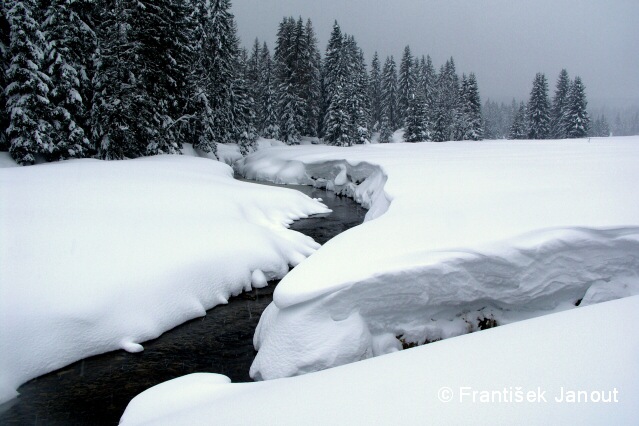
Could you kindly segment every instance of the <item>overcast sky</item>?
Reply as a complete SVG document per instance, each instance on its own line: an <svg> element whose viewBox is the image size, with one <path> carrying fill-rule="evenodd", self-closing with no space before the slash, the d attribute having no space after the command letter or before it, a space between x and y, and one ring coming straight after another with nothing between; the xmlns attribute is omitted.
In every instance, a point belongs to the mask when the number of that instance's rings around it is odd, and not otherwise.
<svg viewBox="0 0 639 426"><path fill-rule="evenodd" d="M236 17L240 36L244 45L249 46L256 37L267 42L272 52L277 27L283 16L310 17L318 34L320 51L324 52L333 21L337 19L343 32L354 35L369 64L375 50L384 59L386 55L394 55L398 63L405 45L409 44L414 54L430 54L437 69L448 57L453 56L459 73L475 72L483 99L507 100L512 98L527 99L536 72L544 72L549 80L550 94L554 91L556 78L562 68L566 68L571 76L579 75L585 83L589 100L593 103L617 104L621 100L639 103L639 0L300 0L233 0L232 10Z"/></svg>

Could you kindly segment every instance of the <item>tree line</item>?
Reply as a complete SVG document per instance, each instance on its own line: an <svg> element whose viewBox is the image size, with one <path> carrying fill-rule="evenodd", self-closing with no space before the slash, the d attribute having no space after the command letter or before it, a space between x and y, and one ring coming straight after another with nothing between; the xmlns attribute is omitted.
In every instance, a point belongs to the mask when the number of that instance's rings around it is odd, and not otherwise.
<svg viewBox="0 0 639 426"><path fill-rule="evenodd" d="M216 143L237 143L243 155L253 150L258 136L299 144L303 137L317 137L332 145L349 146L377 139L382 143L390 141L394 132L403 128L406 142L426 141L475 140L496 136L495 107L486 103L488 115L484 116L475 74L458 76L452 57L437 72L429 56L416 56L407 45L398 65L392 55L382 62L376 52L369 67L354 36L343 33L336 21L322 56L311 19L284 17L279 25L272 55L268 45L255 40L250 51L241 48L230 0L10 0L1 4L0 28L0 149L7 150L19 164L33 164L39 155L49 161L70 158L119 159L166 153L179 153L185 143L216 155ZM579 137L581 130L565 120L579 116L588 130L585 96L580 78L562 83L562 95L548 102L543 74L536 79L530 101L514 113L508 137ZM584 99L577 109L575 102Z"/></svg>
<svg viewBox="0 0 639 426"><path fill-rule="evenodd" d="M285 17L279 25L274 53L256 40L250 53L241 47L229 0L10 0L2 4L0 22L1 85L0 104L0 149L7 150L19 164L33 164L39 155L48 160L89 157L116 159L180 152L184 142L215 155L217 143L238 143L243 154L251 150L258 136L281 139L290 144L298 144L303 136L322 137L328 144L344 146L363 143L380 133L380 142L387 142L394 131L404 127L406 141L465 139L482 139L481 105L475 75L458 77L452 58L436 73L429 57L414 57L407 45L398 70L393 57L386 58L383 69L376 53L369 70L354 36L343 33L336 21L322 59L312 21Z"/></svg>
<svg viewBox="0 0 639 426"><path fill-rule="evenodd" d="M563 68L558 77L553 98L549 100L547 79L543 73L539 73L535 76L529 100L525 103L513 101L510 106L487 101L484 106L484 119L485 137L489 139L550 139L581 138L589 136L606 137L613 133L605 115L600 114L592 121L587 108L587 101L584 84L579 76L571 80L567 71Z"/></svg>

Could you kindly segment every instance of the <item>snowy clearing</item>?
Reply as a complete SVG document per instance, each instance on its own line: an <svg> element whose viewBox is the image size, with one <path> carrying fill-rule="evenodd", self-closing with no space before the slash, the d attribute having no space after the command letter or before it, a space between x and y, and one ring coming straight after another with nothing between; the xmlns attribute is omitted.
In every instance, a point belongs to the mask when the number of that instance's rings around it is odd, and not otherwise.
<svg viewBox="0 0 639 426"><path fill-rule="evenodd" d="M225 376L201 373L189 375L163 383L144 392L131 401L121 420L122 425L152 424L156 425L261 424L351 424L523 424L599 424L636 424L639 399L639 341L628 336L636 336L636 325L639 321L639 297L631 297L521 322L303 376L255 383L231 384ZM582 402L569 402L577 394ZM584 392L589 402L584 402Z"/></svg>
<svg viewBox="0 0 639 426"><path fill-rule="evenodd" d="M312 184L350 195L370 209L365 223L334 238L287 276L278 286L272 303L263 314L254 339L258 354L250 372L255 379L271 379L297 375L400 350L400 341L421 343L459 335L496 323L500 325L523 319L639 293L639 193L635 188L639 178L639 137L584 140L542 141L502 141L369 145L344 149L329 147L278 147L256 152L234 165L245 177L284 183Z"/></svg>
<svg viewBox="0 0 639 426"><path fill-rule="evenodd" d="M16 387L30 379L86 357L121 348L134 353L143 349L140 344L192 318L204 315L206 310L251 287L265 286L267 280L280 278L319 247L311 238L286 228L293 220L328 211L324 206L297 191L248 184L234 180L231 168L219 162L182 156L159 156L123 161L76 160L21 168L0 169L0 346L0 403L16 396Z"/></svg>

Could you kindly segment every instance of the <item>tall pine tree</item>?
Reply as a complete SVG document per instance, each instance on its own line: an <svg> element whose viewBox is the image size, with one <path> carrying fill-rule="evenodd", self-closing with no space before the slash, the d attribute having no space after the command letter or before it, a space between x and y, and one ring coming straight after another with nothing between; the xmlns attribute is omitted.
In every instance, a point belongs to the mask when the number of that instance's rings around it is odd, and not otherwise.
<svg viewBox="0 0 639 426"><path fill-rule="evenodd" d="M89 111L92 92L90 77L92 70L91 60L97 49L97 38L89 16L85 15L88 11L81 1L73 2L66 0L52 0L45 13L44 29L48 40L47 59L48 64L47 71L52 80L52 89L49 95L51 103L51 120L55 131L52 135L53 151L48 154L48 160L85 157L92 154L92 145L88 138L90 134L89 123Z"/></svg>
<svg viewBox="0 0 639 426"><path fill-rule="evenodd" d="M386 58L383 70L382 79L382 88L381 92L382 102L382 106L380 130L380 142L384 143L389 141L390 137L395 130L399 128L399 119L397 111L397 100L398 94L396 65L392 56Z"/></svg>
<svg viewBox="0 0 639 426"><path fill-rule="evenodd" d="M261 50L260 69L260 85L261 96L258 101L257 111L261 112L259 116L261 120L258 125L258 129L261 135L265 138L280 139L279 124L279 120L277 114L277 99L275 89L275 79L274 75L273 64L268 47L265 42Z"/></svg>
<svg viewBox="0 0 639 426"><path fill-rule="evenodd" d="M528 139L544 139L548 138L550 131L550 109L548 97L548 87L546 78L543 73L537 73L534 80L528 105L528 124L529 122L528 135Z"/></svg>
<svg viewBox="0 0 639 426"><path fill-rule="evenodd" d="M5 92L7 85L7 73L10 61L9 47L10 43L10 28L7 16L7 5L4 1L0 6L0 151L8 151L9 145L6 135L6 131L9 125L9 118L6 109L6 96Z"/></svg>
<svg viewBox="0 0 639 426"><path fill-rule="evenodd" d="M382 77L379 60L377 52L375 52L371 63L371 67L369 87L369 96L371 107L371 131L378 131L381 122L382 112Z"/></svg>
<svg viewBox="0 0 639 426"><path fill-rule="evenodd" d="M587 103L585 89L580 77L576 76L571 86L566 119L567 127L567 132L566 136L569 138L582 138L587 136L589 131L590 121L587 109Z"/></svg>
<svg viewBox="0 0 639 426"><path fill-rule="evenodd" d="M465 119L464 133L462 139L467 140L482 140L484 134L482 113L480 96L477 81L474 73L471 73L466 82L466 86L464 92L463 107L463 115Z"/></svg>
<svg viewBox="0 0 639 426"><path fill-rule="evenodd" d="M413 57L409 46L407 45L404 50L399 69L398 84L398 119L402 126L409 107L409 101L412 95L413 90L413 86L415 83L413 64Z"/></svg>
<svg viewBox="0 0 639 426"><path fill-rule="evenodd" d="M562 69L559 75L553 100L550 115L550 138L561 139L566 138L567 128L567 124L566 120L568 104L570 92L570 81L568 73L565 69Z"/></svg>
<svg viewBox="0 0 639 426"><path fill-rule="evenodd" d="M37 154L45 154L53 151L52 134L53 128L48 120L51 116L49 96L51 80L42 68L46 43L39 22L37 4L36 0L12 0L7 3L7 17L11 29L10 46L11 61L7 71L6 106L10 121L7 131L10 147L9 151L13 159L21 165L34 163Z"/></svg>

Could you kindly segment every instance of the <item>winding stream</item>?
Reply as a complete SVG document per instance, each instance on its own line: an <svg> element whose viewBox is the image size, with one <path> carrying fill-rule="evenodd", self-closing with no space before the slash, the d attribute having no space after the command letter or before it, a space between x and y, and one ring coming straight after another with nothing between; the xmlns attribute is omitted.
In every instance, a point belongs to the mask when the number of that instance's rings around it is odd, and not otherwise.
<svg viewBox="0 0 639 426"><path fill-rule="evenodd" d="M277 282L271 282L268 287L243 293L229 300L229 304L218 306L208 311L206 316L192 320L165 333L158 338L143 344L145 351L138 353L130 353L120 350L88 358L30 381L18 389L20 396L0 407L0 424L5 425L113 425L117 424L128 402L139 393L161 382L195 372L212 372L226 375L234 382L251 381L248 372L255 355L252 340L260 315L270 302ZM321 244L338 234L363 222L366 210L350 199L337 196L333 193L305 186L285 186L299 190L314 198L322 198L333 213L300 220L290 227L310 236Z"/></svg>

